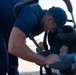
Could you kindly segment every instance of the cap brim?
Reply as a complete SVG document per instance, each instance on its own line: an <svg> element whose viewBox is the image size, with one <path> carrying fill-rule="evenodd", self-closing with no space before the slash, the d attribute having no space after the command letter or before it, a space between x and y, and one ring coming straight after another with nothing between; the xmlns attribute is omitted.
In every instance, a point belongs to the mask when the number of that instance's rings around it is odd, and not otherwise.
<svg viewBox="0 0 76 75"><path fill-rule="evenodd" d="M59 27L59 25L57 25L57 30L60 35L62 34L62 27Z"/></svg>

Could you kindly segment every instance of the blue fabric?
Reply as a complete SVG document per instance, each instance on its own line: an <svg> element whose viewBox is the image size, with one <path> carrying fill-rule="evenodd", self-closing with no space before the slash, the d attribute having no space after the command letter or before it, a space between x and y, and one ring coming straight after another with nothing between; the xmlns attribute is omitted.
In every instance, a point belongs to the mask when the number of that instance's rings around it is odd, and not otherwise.
<svg viewBox="0 0 76 75"><path fill-rule="evenodd" d="M13 13L13 8L15 4L21 1L22 0L0 0L0 22L1 20L4 26L5 24L6 28L6 30L7 28L9 32L10 32L16 19Z"/></svg>
<svg viewBox="0 0 76 75"><path fill-rule="evenodd" d="M7 64L8 60L8 56L6 46L5 41L2 34L0 32L0 75L2 75L2 73L6 73L7 72L8 62Z"/></svg>
<svg viewBox="0 0 76 75"><path fill-rule="evenodd" d="M76 62L76 54L74 57L74 61Z"/></svg>
<svg viewBox="0 0 76 75"><path fill-rule="evenodd" d="M9 54L9 60L10 58L9 63L8 69L9 67L8 71L8 75L19 75L18 68L18 58L15 56L11 54Z"/></svg>
<svg viewBox="0 0 76 75"><path fill-rule="evenodd" d="M1 20L4 25L5 25L9 32L10 32L14 24L14 26L18 25L16 26L20 28L20 24L22 25L23 23L24 25L23 27L24 29L21 28L21 29L28 37L29 32L30 32L37 26L35 25L39 25L40 20L42 17L44 13L43 12L40 6L38 5L30 7L28 5L24 5L21 7L20 8L18 12L19 16L17 21L13 13L13 8L15 4L21 1L22 0L0 0L0 22ZM29 27L26 31L26 29L28 26L26 25L29 25ZM31 26L32 29L30 29ZM21 9L21 13L20 11Z"/></svg>
<svg viewBox="0 0 76 75"><path fill-rule="evenodd" d="M0 75L6 75L6 71L7 72L9 72L9 69L11 73L11 71L14 71L10 74L8 73L8 75L15 75L19 75L17 71L19 70L17 70L18 68L18 64L17 66L18 62L18 59L16 56L17 59L15 60L11 60L15 58L14 57L10 57L9 59L9 56L7 49L8 43L9 34L11 30L11 28L12 28L15 21L15 18L13 14L13 9L14 3L15 5L18 1L19 3L19 0L0 0ZM13 65L7 61L9 61L9 60L13 63L14 62L16 63ZM10 65L10 68L9 67ZM14 67L11 67L12 66Z"/></svg>
<svg viewBox="0 0 76 75"><path fill-rule="evenodd" d="M27 36L29 36L30 32L32 32L35 27L39 25L41 24L39 24L42 17L44 13L43 12L40 6L38 5L33 6L31 7L27 5L24 5L20 7L17 11L21 11L20 10L22 11L17 13L19 14L18 18L15 23L14 26L16 26L22 30L26 35Z"/></svg>
<svg viewBox="0 0 76 75"><path fill-rule="evenodd" d="M59 55L62 60L63 60L63 58L71 54L64 53L60 53Z"/></svg>

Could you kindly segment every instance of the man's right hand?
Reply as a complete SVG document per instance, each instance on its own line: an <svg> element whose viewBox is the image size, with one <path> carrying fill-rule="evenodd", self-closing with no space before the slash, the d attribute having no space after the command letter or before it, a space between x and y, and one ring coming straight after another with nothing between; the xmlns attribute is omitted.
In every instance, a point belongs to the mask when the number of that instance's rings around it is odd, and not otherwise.
<svg viewBox="0 0 76 75"><path fill-rule="evenodd" d="M52 54L46 57L46 64L52 64L58 61L61 61L59 56L55 54Z"/></svg>

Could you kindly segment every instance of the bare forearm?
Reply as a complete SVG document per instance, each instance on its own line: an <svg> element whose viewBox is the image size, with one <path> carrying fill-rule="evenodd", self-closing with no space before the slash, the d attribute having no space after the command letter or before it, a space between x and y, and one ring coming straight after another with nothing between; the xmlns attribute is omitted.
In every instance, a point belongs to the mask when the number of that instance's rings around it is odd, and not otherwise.
<svg viewBox="0 0 76 75"><path fill-rule="evenodd" d="M14 48L12 53L17 56L23 59L28 61L37 63L41 63L45 64L46 62L45 63L45 58L42 56L33 52L26 44L20 44L20 46L16 46L12 48Z"/></svg>
<svg viewBox="0 0 76 75"><path fill-rule="evenodd" d="M8 45L8 49L9 53L16 55L16 56L28 61L38 63L47 64L51 64L57 61L59 61L59 57L56 55L50 55L46 57L44 57L40 55L35 53L24 43L26 38L26 36L19 28L15 27L13 27L10 37Z"/></svg>

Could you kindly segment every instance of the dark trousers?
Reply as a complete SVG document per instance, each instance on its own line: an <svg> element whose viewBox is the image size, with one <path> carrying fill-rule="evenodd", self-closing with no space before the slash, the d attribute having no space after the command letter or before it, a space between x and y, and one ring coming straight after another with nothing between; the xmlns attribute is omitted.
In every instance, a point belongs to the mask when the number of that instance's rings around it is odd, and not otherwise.
<svg viewBox="0 0 76 75"><path fill-rule="evenodd" d="M19 75L18 70L18 58L15 56L11 54L9 54L9 64L8 71L8 75Z"/></svg>
<svg viewBox="0 0 76 75"><path fill-rule="evenodd" d="M18 68L18 58L17 57L13 55L8 53L8 40L9 36L8 38L7 36L3 34L4 33L0 31L0 75L6 75L7 72L8 74L9 75L19 75ZM0 29L1 31L1 27Z"/></svg>

